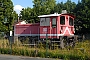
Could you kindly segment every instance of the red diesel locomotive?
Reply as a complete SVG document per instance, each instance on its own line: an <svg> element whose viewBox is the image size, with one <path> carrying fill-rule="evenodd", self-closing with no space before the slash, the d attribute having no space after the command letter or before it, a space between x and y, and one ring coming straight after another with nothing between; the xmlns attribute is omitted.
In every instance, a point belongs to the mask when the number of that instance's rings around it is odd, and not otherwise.
<svg viewBox="0 0 90 60"><path fill-rule="evenodd" d="M68 44L70 41L74 41L76 39L68 39L68 37L72 36L70 37L74 38L74 21L75 17L72 15L67 13L63 13L59 14L57 13L53 13L55 14L44 15L38 16L40 19L40 23L28 24L27 22L27 25L24 21L19 23L14 26L14 36L24 36L35 37L39 37L39 40L43 40L41 39L45 40L46 38L46 34L47 36L47 38L52 40L49 41L54 41L51 39L58 39L59 42L60 40L60 44L63 45L63 38L65 38L68 42L69 40Z"/></svg>

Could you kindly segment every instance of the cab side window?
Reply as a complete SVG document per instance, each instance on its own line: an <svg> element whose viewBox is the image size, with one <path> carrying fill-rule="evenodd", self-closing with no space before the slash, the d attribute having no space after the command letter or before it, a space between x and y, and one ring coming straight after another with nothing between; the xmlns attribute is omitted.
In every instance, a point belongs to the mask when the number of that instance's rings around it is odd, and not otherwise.
<svg viewBox="0 0 90 60"><path fill-rule="evenodd" d="M52 27L56 27L56 18L52 18Z"/></svg>
<svg viewBox="0 0 90 60"><path fill-rule="evenodd" d="M50 26L50 18L46 17L47 18L40 18L40 26Z"/></svg>
<svg viewBox="0 0 90 60"><path fill-rule="evenodd" d="M61 25L65 25L65 16L61 16L60 19L60 23Z"/></svg>

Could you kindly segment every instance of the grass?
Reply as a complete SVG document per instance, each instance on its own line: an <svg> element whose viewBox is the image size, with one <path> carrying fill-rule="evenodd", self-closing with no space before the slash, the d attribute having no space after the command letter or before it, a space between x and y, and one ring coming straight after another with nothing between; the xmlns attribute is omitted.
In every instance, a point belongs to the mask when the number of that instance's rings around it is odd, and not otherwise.
<svg viewBox="0 0 90 60"><path fill-rule="evenodd" d="M47 53L48 52L47 56L48 54L48 58L55 58L67 60L90 60L90 46L89 48L90 44L90 41L88 40L85 41L76 43L76 46L73 48L69 50L67 49L61 49L63 50L56 48L58 49L52 50L48 49L48 50ZM20 42L18 46L16 43L12 45L12 54L15 55L20 55L34 57L42 57L42 58L46 57L46 49L42 46L41 47L42 43L39 47L40 48L32 48L28 46L22 46ZM3 54L10 54L10 50L11 52L10 47L8 40L0 40L0 53Z"/></svg>

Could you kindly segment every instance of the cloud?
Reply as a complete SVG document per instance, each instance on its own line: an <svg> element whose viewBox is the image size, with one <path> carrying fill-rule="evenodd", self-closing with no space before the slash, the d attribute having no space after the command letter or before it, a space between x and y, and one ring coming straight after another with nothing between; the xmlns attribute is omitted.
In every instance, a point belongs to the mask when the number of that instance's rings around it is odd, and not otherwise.
<svg viewBox="0 0 90 60"><path fill-rule="evenodd" d="M19 14L22 9L23 8L25 8L20 5L15 5L14 7L14 11L17 11L15 12Z"/></svg>

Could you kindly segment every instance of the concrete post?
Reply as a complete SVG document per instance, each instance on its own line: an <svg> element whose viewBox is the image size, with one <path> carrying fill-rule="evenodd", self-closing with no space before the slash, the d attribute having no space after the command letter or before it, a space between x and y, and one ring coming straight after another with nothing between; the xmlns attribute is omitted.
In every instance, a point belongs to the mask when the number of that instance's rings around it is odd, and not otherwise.
<svg viewBox="0 0 90 60"><path fill-rule="evenodd" d="M60 46L63 50L64 46L64 42L62 41L64 41L63 37L60 37Z"/></svg>
<svg viewBox="0 0 90 60"><path fill-rule="evenodd" d="M14 36L14 42L17 46L18 44L18 36Z"/></svg>

